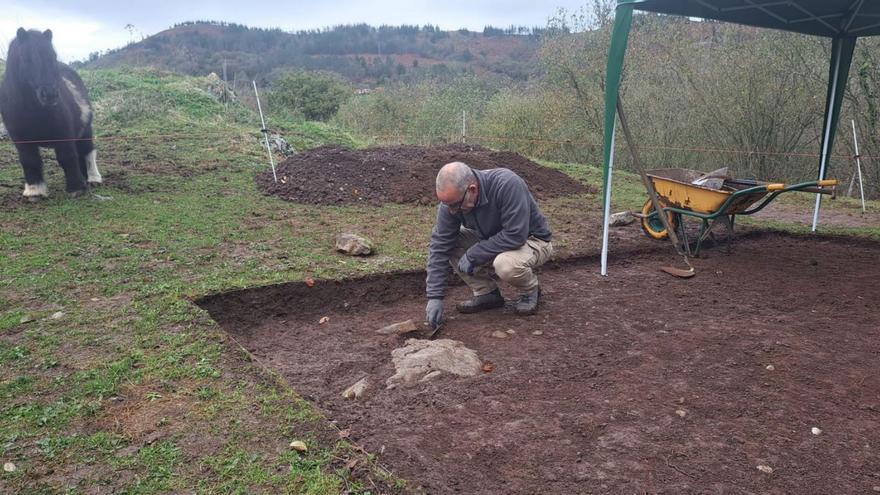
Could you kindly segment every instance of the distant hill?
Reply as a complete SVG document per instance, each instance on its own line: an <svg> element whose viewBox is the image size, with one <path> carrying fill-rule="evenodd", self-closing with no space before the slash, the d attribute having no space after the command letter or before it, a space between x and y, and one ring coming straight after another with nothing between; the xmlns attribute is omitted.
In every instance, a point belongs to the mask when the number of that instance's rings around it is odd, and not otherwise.
<svg viewBox="0 0 880 495"><path fill-rule="evenodd" d="M93 54L88 61L78 65L90 68L105 68L123 66L151 66L191 75L205 75L213 71L221 76L225 59L229 80L235 76L265 78L275 71L289 69L323 70L335 72L356 84L369 85L426 73L441 74L467 72L482 74L492 73L523 81L539 71L536 54L543 29L518 27L503 29L488 27L481 33L464 30L442 31L433 26L388 26L374 27L362 24L291 33L276 29L250 28L242 25L212 22L187 22L127 46L101 55Z"/></svg>

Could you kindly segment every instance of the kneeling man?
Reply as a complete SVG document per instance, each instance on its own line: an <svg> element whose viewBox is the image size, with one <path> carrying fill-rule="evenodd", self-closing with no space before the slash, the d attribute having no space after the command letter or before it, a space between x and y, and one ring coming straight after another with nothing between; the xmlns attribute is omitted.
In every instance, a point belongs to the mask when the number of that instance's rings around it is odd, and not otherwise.
<svg viewBox="0 0 880 495"><path fill-rule="evenodd" d="M503 168L484 170L474 170L464 163L452 162L443 166L436 177L436 193L440 202L430 242L427 266L427 294L426 319L435 329L442 322L443 300L447 286L447 262L473 291L473 298L456 305L460 313L472 313L504 306L504 299L495 281L488 272L490 266L494 267L496 275L520 293L514 311L521 315L531 315L537 311L541 290L533 269L545 263L552 255L551 232L547 222L523 179L510 170Z"/></svg>

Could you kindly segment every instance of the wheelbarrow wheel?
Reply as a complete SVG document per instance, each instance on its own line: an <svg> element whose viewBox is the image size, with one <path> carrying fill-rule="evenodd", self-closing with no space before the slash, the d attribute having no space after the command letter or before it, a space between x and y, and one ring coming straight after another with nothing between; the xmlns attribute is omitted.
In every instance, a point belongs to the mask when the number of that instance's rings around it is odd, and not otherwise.
<svg viewBox="0 0 880 495"><path fill-rule="evenodd" d="M666 239L668 236L668 232L664 227L663 222L654 210L652 201L648 199L643 206L641 212L643 216L641 222L641 226L646 235L654 239ZM668 212L667 217L670 227L676 228L677 224L674 213Z"/></svg>

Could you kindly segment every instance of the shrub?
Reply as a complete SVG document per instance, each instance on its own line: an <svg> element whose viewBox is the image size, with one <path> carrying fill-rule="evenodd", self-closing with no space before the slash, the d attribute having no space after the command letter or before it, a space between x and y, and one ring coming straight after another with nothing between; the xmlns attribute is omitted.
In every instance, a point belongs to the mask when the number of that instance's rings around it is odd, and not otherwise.
<svg viewBox="0 0 880 495"><path fill-rule="evenodd" d="M353 92L350 86L336 76L324 73L298 71L281 73L272 84L270 93L268 97L270 104L277 108L281 108L310 120L326 121L335 115L341 105L351 97Z"/></svg>

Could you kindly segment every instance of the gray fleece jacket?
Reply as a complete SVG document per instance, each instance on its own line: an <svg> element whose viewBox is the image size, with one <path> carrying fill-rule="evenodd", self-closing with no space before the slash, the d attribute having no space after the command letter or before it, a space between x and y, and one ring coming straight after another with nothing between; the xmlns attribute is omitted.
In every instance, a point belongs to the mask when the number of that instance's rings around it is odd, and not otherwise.
<svg viewBox="0 0 880 495"><path fill-rule="evenodd" d="M426 293L429 299L444 297L446 291L450 255L457 245L460 228L463 226L476 232L482 240L469 248L466 254L475 266L487 265L500 253L521 248L531 236L547 241L551 240L552 235L547 222L523 179L507 168L473 170L479 185L479 196L474 208L468 213L452 214L446 205L441 203L438 207L436 220L431 237L427 265Z"/></svg>

